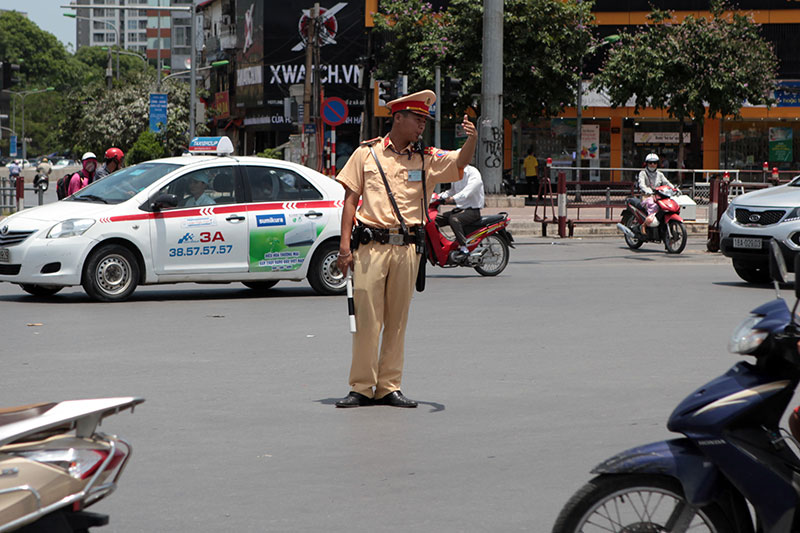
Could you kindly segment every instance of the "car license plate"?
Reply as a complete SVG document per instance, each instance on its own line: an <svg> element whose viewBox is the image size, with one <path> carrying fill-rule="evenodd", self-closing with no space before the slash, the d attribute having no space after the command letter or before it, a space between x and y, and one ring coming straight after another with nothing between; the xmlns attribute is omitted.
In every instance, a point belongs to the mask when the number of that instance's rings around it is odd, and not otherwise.
<svg viewBox="0 0 800 533"><path fill-rule="evenodd" d="M757 249L762 249L762 239L758 238L733 238L733 244L734 248Z"/></svg>
<svg viewBox="0 0 800 533"><path fill-rule="evenodd" d="M5 248L0 248L0 262L2 262L6 263L10 262L10 256L9 249Z"/></svg>

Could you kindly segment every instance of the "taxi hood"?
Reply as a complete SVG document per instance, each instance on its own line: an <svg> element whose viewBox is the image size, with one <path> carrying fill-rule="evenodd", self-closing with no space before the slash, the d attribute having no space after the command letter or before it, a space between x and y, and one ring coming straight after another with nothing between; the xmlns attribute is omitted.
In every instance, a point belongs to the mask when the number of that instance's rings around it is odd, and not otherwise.
<svg viewBox="0 0 800 533"><path fill-rule="evenodd" d="M0 221L0 225L7 222L15 228L22 224L30 224L38 227L45 223L55 224L69 219L80 218L96 218L109 215L115 211L119 211L120 204L111 205L100 202L74 201L60 201L24 210Z"/></svg>
<svg viewBox="0 0 800 533"><path fill-rule="evenodd" d="M797 207L800 203L800 186L782 185L775 187L771 187L747 193L736 198L735 202L736 206L745 206L769 208L771 207L790 208Z"/></svg>

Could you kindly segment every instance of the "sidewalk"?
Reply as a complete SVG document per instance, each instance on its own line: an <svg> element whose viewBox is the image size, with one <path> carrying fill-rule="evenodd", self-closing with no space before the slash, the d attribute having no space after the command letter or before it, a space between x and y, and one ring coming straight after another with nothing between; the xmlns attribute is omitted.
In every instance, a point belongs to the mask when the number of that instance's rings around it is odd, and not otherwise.
<svg viewBox="0 0 800 533"><path fill-rule="evenodd" d="M553 219L553 211L558 217L558 206L554 200L553 208L548 204L545 211L543 206L523 206L524 196L510 197L498 195L487 195L486 200L487 207L481 209L482 215L488 215L506 212L511 220L509 228L513 236L542 236L542 223L534 218L534 211L539 218L547 217L547 237L558 237L558 221ZM614 208L610 214L615 223L591 224L575 224L573 237L594 237L623 235L615 226L620 219L623 208ZM708 205L697 205L697 220L684 221L689 235L707 235L707 217ZM577 208L567 207L567 220L590 219L601 219L606 218L606 209L581 207L579 215Z"/></svg>

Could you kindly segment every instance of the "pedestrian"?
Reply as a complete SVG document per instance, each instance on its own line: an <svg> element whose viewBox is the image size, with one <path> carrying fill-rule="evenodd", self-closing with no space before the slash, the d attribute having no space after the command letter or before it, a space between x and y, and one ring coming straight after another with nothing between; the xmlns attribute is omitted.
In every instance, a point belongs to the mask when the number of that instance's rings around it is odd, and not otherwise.
<svg viewBox="0 0 800 533"><path fill-rule="evenodd" d="M94 180L99 180L105 177L119 169L122 168L122 162L124 157L124 153L120 148L112 147L105 151L105 162L95 172Z"/></svg>
<svg viewBox="0 0 800 533"><path fill-rule="evenodd" d="M67 196L70 196L81 189L85 187L93 181L97 166L97 159L95 154L91 152L85 152L81 159L82 165L82 169L71 176L68 188Z"/></svg>
<svg viewBox="0 0 800 533"><path fill-rule="evenodd" d="M418 404L401 393L404 350L404 339L410 304L420 261L419 245L424 243L423 214L426 210L427 196L437 183L458 181L474 155L477 135L474 125L464 116L462 125L468 137L460 151L450 151L421 147L419 142L429 117L429 109L436 99L434 91L424 90L386 103L392 115L392 127L388 135L364 142L354 151L336 179L345 189L340 246L337 265L344 275L353 270L354 302L357 331L353 335L352 358L349 380L351 390L348 396L336 402L337 407L356 407L376 404L412 408Z"/></svg>
<svg viewBox="0 0 800 533"><path fill-rule="evenodd" d="M447 225L451 227L460 246L455 257L456 261L464 261L467 257L469 252L463 227L478 222L481 218L480 210L484 205L484 189L480 171L472 165L468 165L464 170L462 179L454 183L451 189L443 192L439 197L447 204L453 204L457 208L438 214L436 218L436 224L441 227Z"/></svg>
<svg viewBox="0 0 800 533"><path fill-rule="evenodd" d="M527 199L532 201L532 195L535 191L537 194L539 199L541 199L541 195L539 192L538 165L538 160L533 154L533 148L531 147L527 150L527 155L523 162L526 177L526 181L528 185L528 192Z"/></svg>

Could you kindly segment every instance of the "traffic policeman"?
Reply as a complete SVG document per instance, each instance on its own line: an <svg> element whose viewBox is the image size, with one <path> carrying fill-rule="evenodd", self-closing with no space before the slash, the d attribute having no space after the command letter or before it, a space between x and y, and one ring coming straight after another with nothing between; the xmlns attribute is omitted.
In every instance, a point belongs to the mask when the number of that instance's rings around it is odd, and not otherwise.
<svg viewBox="0 0 800 533"><path fill-rule="evenodd" d="M476 129L465 114L462 125L468 137L461 150L452 151L421 147L419 141L425 128L430 106L435 102L435 94L427 89L386 103L392 114L392 126L389 135L361 143L336 178L345 188L338 267L346 275L350 269L353 273L356 332L353 336L352 360L349 378L350 394L336 403L336 407L356 407L376 404L412 408L418 406L416 402L405 397L400 390L404 355L404 339L410 303L420 260L416 245L424 243L423 216L428 198L424 198L423 190L431 192L437 183L458 181L473 157L477 139Z"/></svg>

